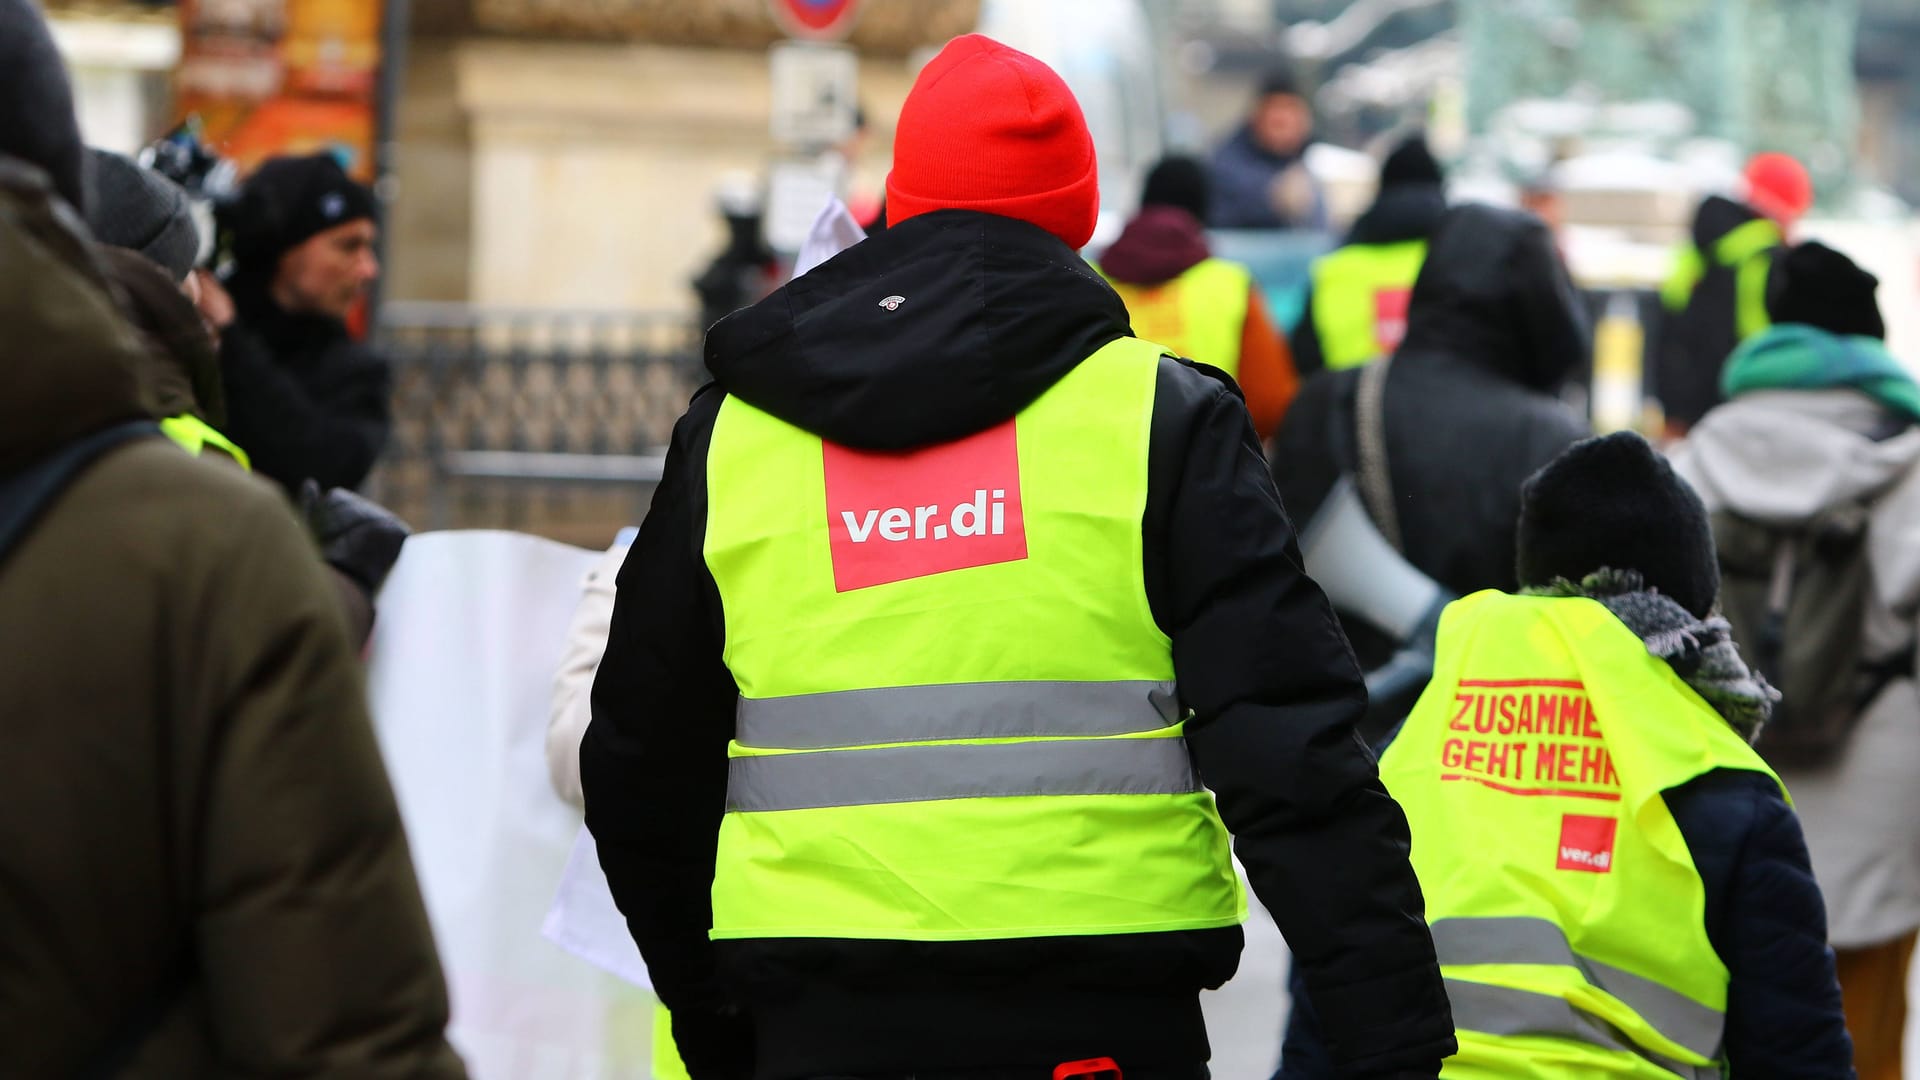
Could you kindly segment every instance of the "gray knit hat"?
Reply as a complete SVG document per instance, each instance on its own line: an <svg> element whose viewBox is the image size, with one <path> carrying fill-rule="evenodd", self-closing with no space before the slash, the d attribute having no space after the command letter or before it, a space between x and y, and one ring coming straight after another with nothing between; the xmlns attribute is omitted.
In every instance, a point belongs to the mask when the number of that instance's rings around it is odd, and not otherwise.
<svg viewBox="0 0 1920 1080"><path fill-rule="evenodd" d="M185 279L196 263L201 247L201 236L186 192L171 180L119 154L92 148L94 191L86 216L89 228L100 243L136 251L167 270L177 282Z"/></svg>

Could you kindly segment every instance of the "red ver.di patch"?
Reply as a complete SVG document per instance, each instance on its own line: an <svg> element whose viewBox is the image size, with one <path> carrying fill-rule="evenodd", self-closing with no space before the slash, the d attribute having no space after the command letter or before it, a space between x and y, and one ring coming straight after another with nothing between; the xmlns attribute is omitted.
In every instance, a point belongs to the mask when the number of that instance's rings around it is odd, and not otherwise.
<svg viewBox="0 0 1920 1080"><path fill-rule="evenodd" d="M1616 818L1571 814L1563 815L1559 841L1557 869L1602 873L1609 872L1612 865L1617 823Z"/></svg>
<svg viewBox="0 0 1920 1080"><path fill-rule="evenodd" d="M961 569L1022 560L1027 556L1020 486L1016 423L1010 421L958 441L901 453L859 451L829 443L823 444L826 508L836 591L843 592Z"/></svg>
<svg viewBox="0 0 1920 1080"><path fill-rule="evenodd" d="M1385 352L1390 353L1398 348L1405 336L1412 289L1379 289L1374 293L1375 313L1375 332L1376 344Z"/></svg>

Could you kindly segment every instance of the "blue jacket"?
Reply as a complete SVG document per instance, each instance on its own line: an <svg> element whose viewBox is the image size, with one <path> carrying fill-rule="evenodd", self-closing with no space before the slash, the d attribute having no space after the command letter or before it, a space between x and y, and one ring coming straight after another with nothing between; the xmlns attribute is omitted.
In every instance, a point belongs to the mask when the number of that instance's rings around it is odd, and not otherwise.
<svg viewBox="0 0 1920 1080"><path fill-rule="evenodd" d="M1209 225L1217 228L1326 229L1327 219L1324 197L1317 183L1313 183L1313 206L1304 220L1288 220L1272 202L1271 188L1276 177L1286 169L1301 163L1302 157L1277 155L1257 144L1244 125L1217 148L1211 162L1211 187Z"/></svg>
<svg viewBox="0 0 1920 1080"><path fill-rule="evenodd" d="M1708 939L1731 973L1725 1043L1732 1074L1743 1080L1847 1080L1853 1077L1851 1041L1846 1029L1832 951L1828 948L1823 897L1814 879L1800 823L1772 781L1759 773L1718 769L1664 794L1705 884ZM1294 999L1277 1080L1318 1080L1335 1075L1311 1007L1297 978L1290 980Z"/></svg>

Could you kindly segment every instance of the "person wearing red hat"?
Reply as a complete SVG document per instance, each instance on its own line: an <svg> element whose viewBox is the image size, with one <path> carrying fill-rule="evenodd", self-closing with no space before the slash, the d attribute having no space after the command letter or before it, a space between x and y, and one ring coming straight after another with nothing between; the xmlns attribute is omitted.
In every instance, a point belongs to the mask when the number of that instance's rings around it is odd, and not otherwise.
<svg viewBox="0 0 1920 1080"><path fill-rule="evenodd" d="M1654 383L1672 435L1679 436L1724 399L1719 389L1720 373L1728 356L1738 344L1769 326L1765 300L1769 272L1784 252L1797 221L1812 207L1814 192L1806 169L1791 156L1776 152L1754 154L1744 170L1744 202L1713 194L1702 202L1693 220L1689 239L1676 256L1674 268L1661 291L1668 318L1660 336Z"/></svg>
<svg viewBox="0 0 1920 1080"><path fill-rule="evenodd" d="M952 1080L1040 1080L1097 1074L1204 1080L1210 1051L1198 996L1233 975L1245 908L1229 845L1296 950L1344 1076L1432 1077L1455 1047L1448 1004L1408 853L1408 826L1353 728L1365 709L1364 682L1324 595L1306 576L1245 407L1230 380L1132 336L1122 300L1076 252L1092 234L1098 201L1095 150L1079 106L1059 76L1034 58L978 35L956 39L922 70L901 112L887 191L890 226L711 328L704 357L715 378L678 422L656 498L622 570L579 763L588 824L693 1079L942 1076Z"/></svg>

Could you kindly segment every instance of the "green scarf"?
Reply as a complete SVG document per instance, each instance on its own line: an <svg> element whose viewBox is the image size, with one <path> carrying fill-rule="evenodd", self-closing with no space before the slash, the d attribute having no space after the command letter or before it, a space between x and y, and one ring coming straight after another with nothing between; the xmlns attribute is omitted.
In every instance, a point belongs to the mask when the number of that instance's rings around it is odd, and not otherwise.
<svg viewBox="0 0 1920 1080"><path fill-rule="evenodd" d="M1882 341L1871 337L1838 335L1804 324L1778 324L1745 340L1730 356L1722 375L1722 390L1729 399L1750 391L1779 390L1852 389L1870 396L1887 409L1920 424L1920 385L1890 354Z"/></svg>

